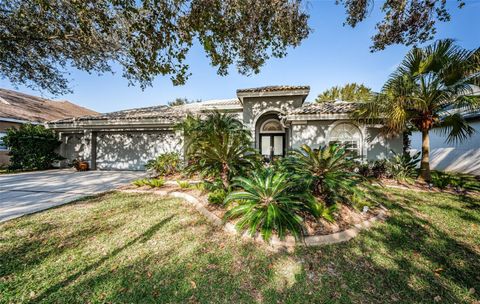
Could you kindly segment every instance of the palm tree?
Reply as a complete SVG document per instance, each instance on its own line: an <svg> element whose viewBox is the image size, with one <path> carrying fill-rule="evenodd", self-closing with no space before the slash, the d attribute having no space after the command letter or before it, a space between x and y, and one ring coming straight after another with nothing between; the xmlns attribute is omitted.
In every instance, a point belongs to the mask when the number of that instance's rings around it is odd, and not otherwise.
<svg viewBox="0 0 480 304"><path fill-rule="evenodd" d="M316 218L322 217L330 221L333 221L332 213L335 208L326 208L325 205L315 199L312 195L307 192L301 192L295 191L295 184L289 180L289 174L284 172L277 172L271 169L261 169L253 172L249 178L241 177L237 177L233 179L235 188L240 189L230 193L225 200L225 204L234 203L235 204L225 215L226 219L233 218L238 218L237 227L242 230L246 230L252 235L259 231L264 239L268 241L275 231L282 240L289 231L297 239L302 237L303 233L303 218L307 212Z"/></svg>
<svg viewBox="0 0 480 304"><path fill-rule="evenodd" d="M420 177L427 182L431 180L429 156L430 152L429 133L434 127L447 136L447 142L462 141L470 137L474 132L460 113L465 110L472 111L478 109L480 105L480 96L472 95L474 86L480 85L480 48L469 50L456 46L452 40L447 39L439 41L425 48L413 48L406 56L397 69L385 84L380 95L365 104L363 108L359 113L359 117L384 120L386 134L400 134L413 124L422 134L422 153L420 169Z"/></svg>
<svg viewBox="0 0 480 304"><path fill-rule="evenodd" d="M245 169L255 167L259 158L256 152L251 146L251 136L248 130L245 129L241 121L231 114L215 111L207 113L205 117L199 117L189 116L180 124L176 127L183 131L187 140L186 152L191 163L186 169L192 172L198 172L208 176L215 176L219 175L224 187L228 188L231 178L235 175L242 174Z"/></svg>
<svg viewBox="0 0 480 304"><path fill-rule="evenodd" d="M321 198L329 205L333 205L337 203L350 203L353 196L362 197L361 189L357 186L365 180L362 176L354 172L355 163L350 153L343 147L338 145L333 144L327 146L319 147L319 149L313 149L307 145L303 145L300 149L291 151L289 156L285 161L288 168L305 183L309 184L314 195Z"/></svg>

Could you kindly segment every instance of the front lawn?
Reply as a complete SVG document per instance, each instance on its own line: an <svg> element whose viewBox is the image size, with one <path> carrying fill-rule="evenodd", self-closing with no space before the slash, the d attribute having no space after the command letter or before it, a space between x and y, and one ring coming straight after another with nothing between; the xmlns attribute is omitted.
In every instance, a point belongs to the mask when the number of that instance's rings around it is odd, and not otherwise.
<svg viewBox="0 0 480 304"><path fill-rule="evenodd" d="M0 302L117 303L159 302L178 303L293 303L297 302L320 303L474 303L480 299L480 198L467 198L441 193L419 193L401 190L385 190L390 198L385 203L392 215L385 223L379 223L350 242L316 248L300 248L294 254L268 252L263 247L227 234L212 226L188 204L174 199L164 199L151 195L115 193L103 195L0 224Z"/></svg>

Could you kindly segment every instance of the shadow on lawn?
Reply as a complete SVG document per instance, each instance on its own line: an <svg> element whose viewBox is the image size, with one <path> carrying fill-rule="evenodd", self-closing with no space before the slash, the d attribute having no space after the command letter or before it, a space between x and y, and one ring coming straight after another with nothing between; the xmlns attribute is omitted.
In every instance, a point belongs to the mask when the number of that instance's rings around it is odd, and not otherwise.
<svg viewBox="0 0 480 304"><path fill-rule="evenodd" d="M0 251L0 261L2 261L2 266L0 269L0 277L5 277L11 274L40 265L45 260L51 257L60 255L65 251L76 247L83 242L96 235L109 233L114 231L124 223L107 223L103 218L99 217L98 219L83 219L89 224L84 227L72 230L71 233L64 234L65 226L61 225L54 221L44 220L39 220L36 218L29 219L18 227L29 230L25 235L12 235L9 237L5 237L1 240L6 244L15 243L10 249ZM8 229L7 224L3 228Z"/></svg>
<svg viewBox="0 0 480 304"><path fill-rule="evenodd" d="M71 283L81 276L99 267L109 259L113 258L136 243L140 243L148 241L159 229L170 221L171 221L174 216L172 215L165 218L156 224L153 225L148 229L140 235L131 240L124 245L114 250L107 255L101 258L97 261L71 275L65 279L43 291L43 292L30 301L33 302L41 301L45 298Z"/></svg>

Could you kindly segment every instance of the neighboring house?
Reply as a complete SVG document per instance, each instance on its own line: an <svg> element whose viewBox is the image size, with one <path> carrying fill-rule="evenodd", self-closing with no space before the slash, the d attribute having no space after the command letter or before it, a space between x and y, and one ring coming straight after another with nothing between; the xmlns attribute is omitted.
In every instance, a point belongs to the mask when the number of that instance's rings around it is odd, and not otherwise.
<svg viewBox="0 0 480 304"><path fill-rule="evenodd" d="M0 166L6 166L9 160L8 151L1 138L6 135L7 128L17 128L24 123L41 124L47 121L77 116L92 115L98 114L97 112L84 108L67 101L54 101L10 90L0 89Z"/></svg>
<svg viewBox="0 0 480 304"><path fill-rule="evenodd" d="M448 171L480 175L480 112L469 112L467 111L463 113L464 118L468 121L470 126L474 128L475 132L472 137L462 142L446 143L446 135L434 129L430 134L430 165L432 169L444 171ZM411 146L414 151L421 151L422 142L421 137L421 132L413 132L411 138Z"/></svg>
<svg viewBox="0 0 480 304"><path fill-rule="evenodd" d="M89 161L92 169L116 170L143 170L146 162L161 153L172 151L184 153L183 134L173 128L188 114L200 114L213 110L231 113L237 116L251 132L253 140L252 145L266 157L285 155L288 150L306 144L316 147L332 142L343 143L366 159L384 158L392 150L401 152L403 144L401 137L386 139L380 136L380 126L358 124L348 116L355 108L355 103L341 102L314 104L303 104L310 90L309 86L271 86L237 90L237 99L214 100L172 107L160 106L121 111L99 115L93 115L70 119L63 119L49 122L48 127L57 131L63 143L60 153L70 161L77 158Z"/></svg>

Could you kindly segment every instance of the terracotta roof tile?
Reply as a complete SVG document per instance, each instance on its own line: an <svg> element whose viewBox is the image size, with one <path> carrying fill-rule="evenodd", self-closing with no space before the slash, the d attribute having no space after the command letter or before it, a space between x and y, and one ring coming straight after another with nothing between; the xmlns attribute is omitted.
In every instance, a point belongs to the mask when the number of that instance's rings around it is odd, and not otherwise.
<svg viewBox="0 0 480 304"><path fill-rule="evenodd" d="M276 86L266 86L253 88L239 89L238 88L237 93L250 92L264 92L283 91L306 90L308 90L311 88L308 86L296 86L282 85L278 85Z"/></svg>
<svg viewBox="0 0 480 304"><path fill-rule="evenodd" d="M328 102L307 104L300 108L294 110L289 113L294 115L301 114L345 114L350 113L357 109L359 104L354 102L342 102L344 101L338 102Z"/></svg>

